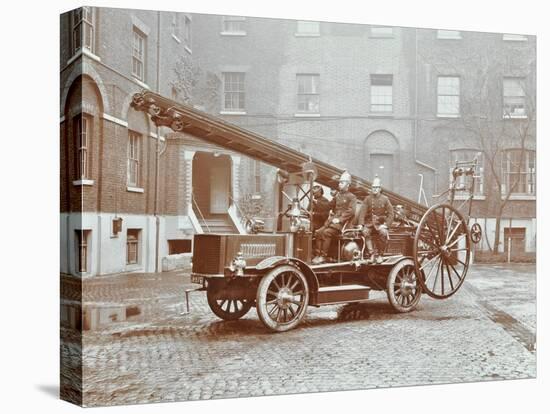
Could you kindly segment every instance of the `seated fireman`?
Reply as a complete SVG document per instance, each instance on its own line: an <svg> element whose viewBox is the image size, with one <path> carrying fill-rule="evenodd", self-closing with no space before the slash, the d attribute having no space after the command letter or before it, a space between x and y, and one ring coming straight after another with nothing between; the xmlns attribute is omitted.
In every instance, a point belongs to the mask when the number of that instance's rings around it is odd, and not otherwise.
<svg viewBox="0 0 550 414"><path fill-rule="evenodd" d="M321 228L327 219L331 208L329 200L324 196L324 191L322 186L318 185L314 185L312 188L312 199L311 204L313 205L308 206L308 211L311 207L312 213L312 232L314 232L318 229Z"/></svg>
<svg viewBox="0 0 550 414"><path fill-rule="evenodd" d="M372 184L371 194L365 197L359 213L358 226L363 227L363 231L366 241L366 246L372 262L381 263L382 260L379 254L384 251L389 235L388 227L391 226L394 217L394 213L392 205L388 198L381 193L381 179L376 175Z"/></svg>
<svg viewBox="0 0 550 414"><path fill-rule="evenodd" d="M340 233L343 227L349 220L353 220L356 202L356 196L349 191L351 180L351 175L345 170L339 180L339 191L330 202L331 213L323 226L316 231L315 236L315 242L316 256L313 260L312 264L320 264L325 262L332 239L336 238Z"/></svg>

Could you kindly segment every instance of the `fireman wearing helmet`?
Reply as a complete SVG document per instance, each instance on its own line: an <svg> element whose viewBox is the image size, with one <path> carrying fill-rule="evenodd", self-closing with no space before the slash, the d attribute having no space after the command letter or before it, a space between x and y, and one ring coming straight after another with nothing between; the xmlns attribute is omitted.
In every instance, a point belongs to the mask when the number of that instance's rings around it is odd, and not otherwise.
<svg viewBox="0 0 550 414"><path fill-rule="evenodd" d="M359 213L358 221L358 225L363 228L363 232L366 240L366 246L369 252L371 262L381 263L382 261L380 254L384 249L389 236L388 228L391 224L394 217L394 213L392 205L388 198L381 193L381 179L376 175L373 180L371 194L365 197Z"/></svg>
<svg viewBox="0 0 550 414"><path fill-rule="evenodd" d="M331 240L337 237L346 223L354 217L356 198L349 190L351 183L351 175L345 170L339 178L338 192L330 202L331 213L322 227L315 232L315 240L316 256L313 260L312 264L319 264L324 263L330 246Z"/></svg>

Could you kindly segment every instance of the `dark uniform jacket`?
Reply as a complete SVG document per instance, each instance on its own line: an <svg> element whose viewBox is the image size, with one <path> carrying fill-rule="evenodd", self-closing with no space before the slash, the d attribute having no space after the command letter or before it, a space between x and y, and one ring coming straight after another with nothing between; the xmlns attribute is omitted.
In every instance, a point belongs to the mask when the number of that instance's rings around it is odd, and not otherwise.
<svg viewBox="0 0 550 414"><path fill-rule="evenodd" d="M330 207L333 213L333 215L329 217L325 225L327 227L337 228L335 229L341 230L346 222L353 219L355 212L356 200L356 196L352 193L348 191L343 192L338 192L333 198L330 202ZM331 223L334 218L340 219L338 224Z"/></svg>
<svg viewBox="0 0 550 414"><path fill-rule="evenodd" d="M322 196L313 200L313 207L312 214L313 212L312 223L312 228L315 230L323 226L328 217L331 208L329 200L326 197ZM309 205L308 208L309 211Z"/></svg>
<svg viewBox="0 0 550 414"><path fill-rule="evenodd" d="M377 196L371 194L366 196L364 200L359 213L358 224L363 225L365 224L369 226L375 224L381 224L385 223L388 227L392 224L394 216L393 206L389 200L385 195L381 194ZM373 216L377 216L379 220L375 223L373 223Z"/></svg>

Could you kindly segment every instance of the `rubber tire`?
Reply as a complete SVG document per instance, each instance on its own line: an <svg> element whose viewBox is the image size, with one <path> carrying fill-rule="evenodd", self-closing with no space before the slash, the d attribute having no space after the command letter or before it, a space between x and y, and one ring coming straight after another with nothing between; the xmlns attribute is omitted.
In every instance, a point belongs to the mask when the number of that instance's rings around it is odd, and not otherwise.
<svg viewBox="0 0 550 414"><path fill-rule="evenodd" d="M307 280L303 273L299 269L294 266L288 265L283 265L275 268L262 277L258 287L256 301L256 307L259 318L265 327L275 332L283 332L295 328L302 320L306 314L309 298L309 290ZM303 286L304 295L302 297L302 305L295 318L288 322L282 323L275 321L269 316L266 304L267 295L267 291L272 282L275 277L284 272L293 272L300 280Z"/></svg>
<svg viewBox="0 0 550 414"><path fill-rule="evenodd" d="M405 267L410 265L412 273L416 277L414 262L413 259L408 258L398 262L398 263L393 266L388 275L386 289L388 299L393 309L400 313L406 313L414 310L421 298L422 292L422 286L416 278L417 292L410 305L403 305L399 303L394 293L395 282L399 272Z"/></svg>
<svg viewBox="0 0 550 414"><path fill-rule="evenodd" d="M210 289L207 289L207 298L208 304L213 313L220 318L227 321L232 321L237 320L241 318L246 315L253 305L253 301L249 300L243 300L239 299L243 304L243 308L236 312L228 312L224 310L219 306Z"/></svg>

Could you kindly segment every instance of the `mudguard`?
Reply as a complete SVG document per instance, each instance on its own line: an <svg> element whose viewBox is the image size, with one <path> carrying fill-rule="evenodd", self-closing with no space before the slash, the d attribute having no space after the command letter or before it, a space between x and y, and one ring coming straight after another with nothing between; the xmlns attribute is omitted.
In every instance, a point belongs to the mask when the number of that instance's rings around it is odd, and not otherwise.
<svg viewBox="0 0 550 414"><path fill-rule="evenodd" d="M274 257L267 258L263 260L254 267L263 273L267 270L272 269L280 265L292 264L298 267L302 272L306 278L309 286L310 292L317 294L319 287L319 283L317 277L313 271L308 264L299 259L282 256L272 256ZM312 297L310 294L310 298Z"/></svg>

